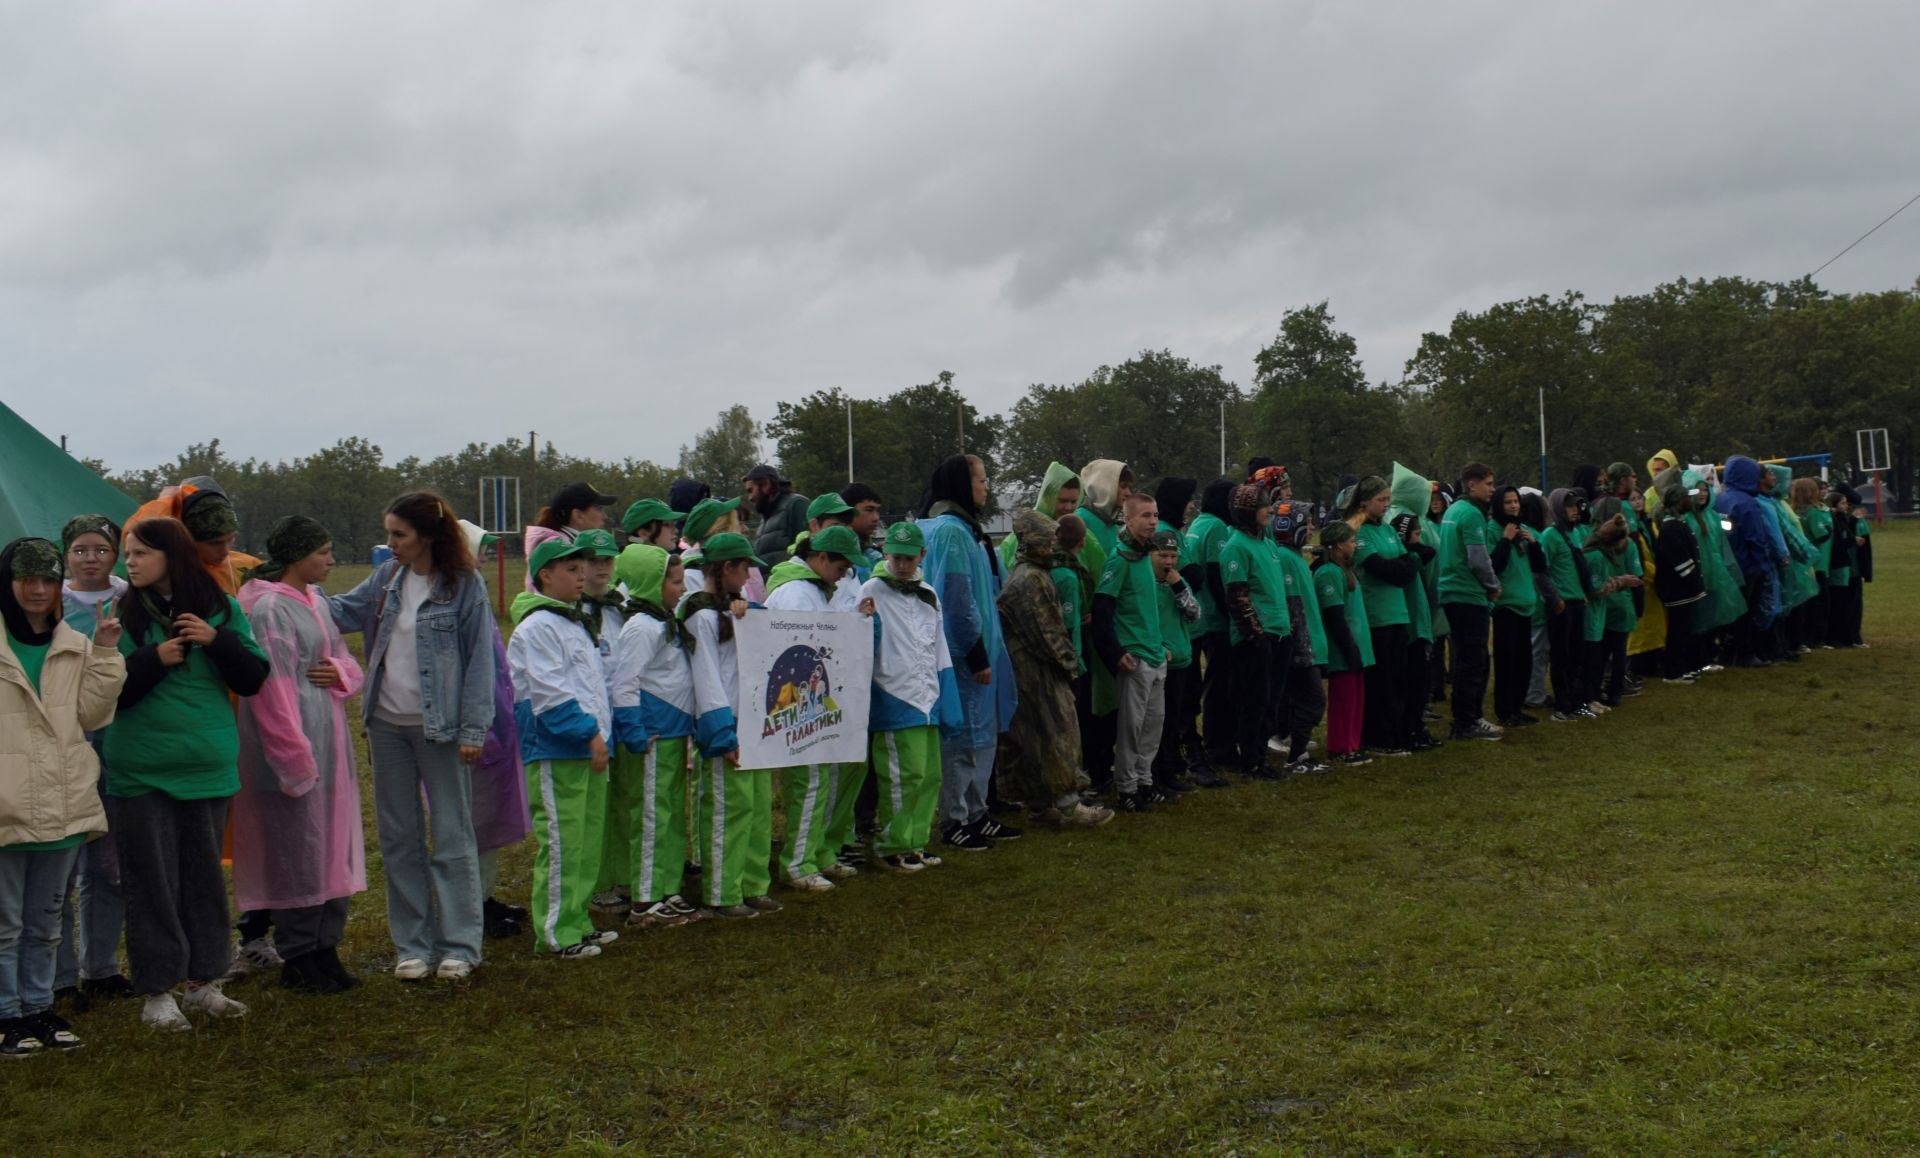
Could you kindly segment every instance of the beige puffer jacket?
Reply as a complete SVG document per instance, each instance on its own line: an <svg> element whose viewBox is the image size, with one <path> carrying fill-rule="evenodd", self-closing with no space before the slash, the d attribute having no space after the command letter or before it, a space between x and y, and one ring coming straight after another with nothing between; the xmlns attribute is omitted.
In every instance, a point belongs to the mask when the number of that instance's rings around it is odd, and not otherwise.
<svg viewBox="0 0 1920 1158"><path fill-rule="evenodd" d="M95 648L88 638L61 622L55 629L42 671L38 696L11 648L0 641L0 846L56 841L77 833L100 834L108 829L97 785L101 765L84 733L105 727L112 719L126 674L124 659L115 648Z"/></svg>

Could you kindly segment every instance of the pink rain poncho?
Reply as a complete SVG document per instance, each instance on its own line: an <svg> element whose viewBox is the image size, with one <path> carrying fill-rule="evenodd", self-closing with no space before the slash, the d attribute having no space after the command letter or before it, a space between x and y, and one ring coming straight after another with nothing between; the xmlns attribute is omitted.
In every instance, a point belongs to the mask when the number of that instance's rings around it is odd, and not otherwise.
<svg viewBox="0 0 1920 1158"><path fill-rule="evenodd" d="M239 600L270 663L270 676L257 695L239 701L240 787L232 807L234 893L240 911L309 907L365 890L364 835L354 755L344 704L362 685L364 673L344 643L321 596L312 589L303 592L281 583L253 579L241 587ZM338 686L326 689L311 683L308 672L329 665L340 675Z"/></svg>

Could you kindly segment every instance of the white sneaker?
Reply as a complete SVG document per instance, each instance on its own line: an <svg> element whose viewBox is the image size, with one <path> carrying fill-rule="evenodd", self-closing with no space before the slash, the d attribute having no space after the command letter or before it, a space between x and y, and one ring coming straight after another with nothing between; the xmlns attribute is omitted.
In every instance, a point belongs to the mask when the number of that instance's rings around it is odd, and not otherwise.
<svg viewBox="0 0 1920 1158"><path fill-rule="evenodd" d="M440 962L435 972L436 979L447 981L463 981L470 978L474 969L473 963L455 958L447 958Z"/></svg>
<svg viewBox="0 0 1920 1158"><path fill-rule="evenodd" d="M630 909L630 899L616 888L593 894L589 903L591 909L605 913L622 913Z"/></svg>
<svg viewBox="0 0 1920 1158"><path fill-rule="evenodd" d="M1271 737L1266 744L1269 751L1284 757L1289 753L1289 742L1278 737Z"/></svg>
<svg viewBox="0 0 1920 1158"><path fill-rule="evenodd" d="M614 930L595 930L583 938L583 942L602 946L618 941L620 934Z"/></svg>
<svg viewBox="0 0 1920 1158"><path fill-rule="evenodd" d="M183 1032L191 1030L191 1023L181 1010L173 992L165 992L146 996L141 1016L142 1023L153 1029L166 1032Z"/></svg>
<svg viewBox="0 0 1920 1158"><path fill-rule="evenodd" d="M815 872L798 878L791 879L787 882L790 887L800 891L819 892L830 891L836 887L831 879L819 872Z"/></svg>
<svg viewBox="0 0 1920 1158"><path fill-rule="evenodd" d="M833 880L840 880L853 877L859 874L858 866L844 859L838 859L822 867L821 874Z"/></svg>
<svg viewBox="0 0 1920 1158"><path fill-rule="evenodd" d="M1586 706L1596 715L1602 715L1610 713L1612 709L1600 701L1592 701Z"/></svg>
<svg viewBox="0 0 1920 1158"><path fill-rule="evenodd" d="M1478 721L1482 727L1489 730L1494 734L1504 735L1505 728L1483 717Z"/></svg>
<svg viewBox="0 0 1920 1158"><path fill-rule="evenodd" d="M245 1017L249 1011L247 1006L224 995L219 981L187 989L182 1000L187 1007L196 1009L211 1017L225 1019Z"/></svg>
<svg viewBox="0 0 1920 1158"><path fill-rule="evenodd" d="M410 957L401 960L396 964L393 974L397 980L408 982L424 980L432 974L432 966L422 958Z"/></svg>

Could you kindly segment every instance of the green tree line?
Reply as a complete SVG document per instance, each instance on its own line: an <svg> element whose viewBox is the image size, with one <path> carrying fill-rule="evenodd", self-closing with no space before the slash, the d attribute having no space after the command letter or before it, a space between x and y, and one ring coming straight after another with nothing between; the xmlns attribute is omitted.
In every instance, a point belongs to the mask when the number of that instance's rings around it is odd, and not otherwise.
<svg viewBox="0 0 1920 1158"><path fill-rule="evenodd" d="M625 501L665 494L672 478L687 474L730 496L764 448L803 494L841 488L851 475L879 489L891 518L914 507L939 459L959 451L983 457L1000 500L1024 504L1053 460L1078 466L1095 458L1121 458L1149 488L1162 477L1238 474L1255 454L1289 465L1300 493L1328 501L1341 474L1382 473L1396 460L1436 478L1452 478L1464 462L1482 459L1516 482L1539 482L1539 416L1543 401L1549 436L1549 484L1562 485L1578 463L1639 462L1666 446L1691 462L1829 452L1840 473L1854 468L1856 429L1887 427L1896 461L1884 480L1902 510L1912 503L1920 420L1920 288L1834 295L1806 279L1784 283L1720 278L1674 282L1598 304L1575 292L1519 299L1457 314L1444 332L1427 332L1396 380L1371 381L1326 301L1284 311L1272 338L1254 354L1248 386L1169 350L1144 350L1072 382L1031 384L1005 415L979 412L948 371L881 397L861 398L831 387L779 405L762 428L743 404L726 407L669 468L644 459L596 460L510 439L438 456L387 461L379 445L357 436L293 461L236 460L214 439L150 469L102 473L140 500L184 476L212 474L234 495L245 546L258 548L276 517L300 511L332 528L342 558L363 559L382 536L380 511L393 495L413 487L438 489L465 517L476 518L479 480L494 474L519 477L526 521L560 485L585 477Z"/></svg>

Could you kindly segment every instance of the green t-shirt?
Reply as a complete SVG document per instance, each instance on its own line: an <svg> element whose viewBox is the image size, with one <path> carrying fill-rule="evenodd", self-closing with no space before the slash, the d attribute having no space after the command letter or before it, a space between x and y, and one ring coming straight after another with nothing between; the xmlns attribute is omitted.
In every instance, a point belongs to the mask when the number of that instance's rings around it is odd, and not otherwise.
<svg viewBox="0 0 1920 1158"><path fill-rule="evenodd" d="M1181 615L1171 586L1155 581L1159 592L1159 614L1165 648L1171 652L1170 666L1178 671L1191 666L1193 650L1190 636L1197 625L1190 625ZM1176 574L1190 562L1182 538L1182 546L1176 561ZM1170 524L1163 520L1158 523L1157 530L1178 534Z"/></svg>
<svg viewBox="0 0 1920 1158"><path fill-rule="evenodd" d="M1230 533L1228 526L1216 516L1202 512L1188 528L1184 540L1184 562L1205 566L1218 564L1221 550ZM1193 627L1194 634L1213 634L1227 630L1227 620L1224 608L1219 607L1213 593L1202 583L1193 591L1201 610L1201 617Z"/></svg>
<svg viewBox="0 0 1920 1158"><path fill-rule="evenodd" d="M1480 507L1470 500L1463 499L1450 505L1443 519L1438 557L1438 594L1441 605L1457 603L1484 606L1490 603L1488 591L1469 563L1469 549L1477 547L1490 553L1488 519Z"/></svg>
<svg viewBox="0 0 1920 1158"><path fill-rule="evenodd" d="M1082 626L1082 591L1078 573L1071 567L1057 567L1050 570L1049 574L1060 601L1062 613L1076 656L1081 656ZM1084 658L1080 662L1080 670L1085 671Z"/></svg>
<svg viewBox="0 0 1920 1158"><path fill-rule="evenodd" d="M1359 592L1364 598L1368 619L1371 624L1384 627L1409 624L1411 615L1408 598L1408 589L1420 587L1418 579L1404 587L1378 580L1368 574L1362 564L1373 556L1389 562L1407 554L1406 545L1389 524L1381 523L1363 523L1356 531L1357 545L1353 560Z"/></svg>
<svg viewBox="0 0 1920 1158"><path fill-rule="evenodd" d="M1089 541L1098 544L1102 552L1102 559L1118 554L1118 528L1116 524L1103 518L1090 507L1082 506L1077 513L1087 529Z"/></svg>
<svg viewBox="0 0 1920 1158"><path fill-rule="evenodd" d="M1151 556L1143 553L1138 559L1130 560L1117 551L1108 558L1097 589L1097 595L1111 596L1115 601L1115 628L1119 643L1125 652L1157 668L1167 661L1159 614L1160 605L1153 574Z"/></svg>
<svg viewBox="0 0 1920 1158"><path fill-rule="evenodd" d="M1236 528L1221 549L1220 562L1222 585L1229 588L1235 584L1248 584L1252 604L1266 633L1277 638L1291 634L1291 624L1285 601L1285 585L1277 548L1270 539L1252 536ZM1240 643L1246 638L1238 623L1230 622L1230 643Z"/></svg>
<svg viewBox="0 0 1920 1158"><path fill-rule="evenodd" d="M1277 556L1282 568L1288 597L1301 598L1311 644L1312 660L1316 665L1325 665L1328 661L1328 643L1320 616L1320 607L1313 577L1306 561L1299 553L1282 546Z"/></svg>
<svg viewBox="0 0 1920 1158"><path fill-rule="evenodd" d="M1801 513L1804 531L1810 541L1819 540L1815 545L1814 569L1823 579L1831 566L1834 527L1831 513L1824 508L1813 506Z"/></svg>
<svg viewBox="0 0 1920 1158"><path fill-rule="evenodd" d="M1437 555L1440 539L1440 523L1423 515L1420 522L1422 543L1434 552L1423 566L1423 580L1425 599L1431 627L1431 637L1436 643L1450 633L1450 625L1446 616L1438 610L1438 566Z"/></svg>
<svg viewBox="0 0 1920 1158"><path fill-rule="evenodd" d="M50 643L34 644L24 643L8 632L7 641L14 655L22 667L37 696L41 691L41 677Z"/></svg>
<svg viewBox="0 0 1920 1158"><path fill-rule="evenodd" d="M1350 593L1347 589L1345 572L1338 564L1324 562L1313 570L1314 588L1322 610L1342 606L1347 624L1357 643L1362 669L1374 665L1375 657L1370 640L1370 626L1365 598L1351 598L1360 591ZM1327 649L1327 667L1330 674L1350 671L1343 650L1329 642Z"/></svg>
<svg viewBox="0 0 1920 1158"><path fill-rule="evenodd" d="M108 795L126 797L158 791L179 800L232 796L240 790L237 770L238 734L229 689L203 647L188 650L186 661L169 670L152 691L130 707L122 708L105 732L105 759ZM255 657L266 660L238 603L228 596L225 613L209 621L216 629L232 630ZM135 640L130 633L123 634L118 648L130 657L142 646L165 642L158 624L150 626L146 640Z"/></svg>
<svg viewBox="0 0 1920 1158"><path fill-rule="evenodd" d="M1550 528L1541 535L1540 544L1547 566L1549 576L1557 596L1565 602L1585 602L1586 592L1581 589L1573 553L1578 548L1571 543L1567 535L1556 526Z"/></svg>
<svg viewBox="0 0 1920 1158"><path fill-rule="evenodd" d="M1505 565L1499 574L1501 585L1500 593L1494 604L1496 608L1531 618L1538 602L1538 594L1533 580L1529 550L1539 550L1538 544L1522 551L1523 541L1516 536L1509 551Z"/></svg>

